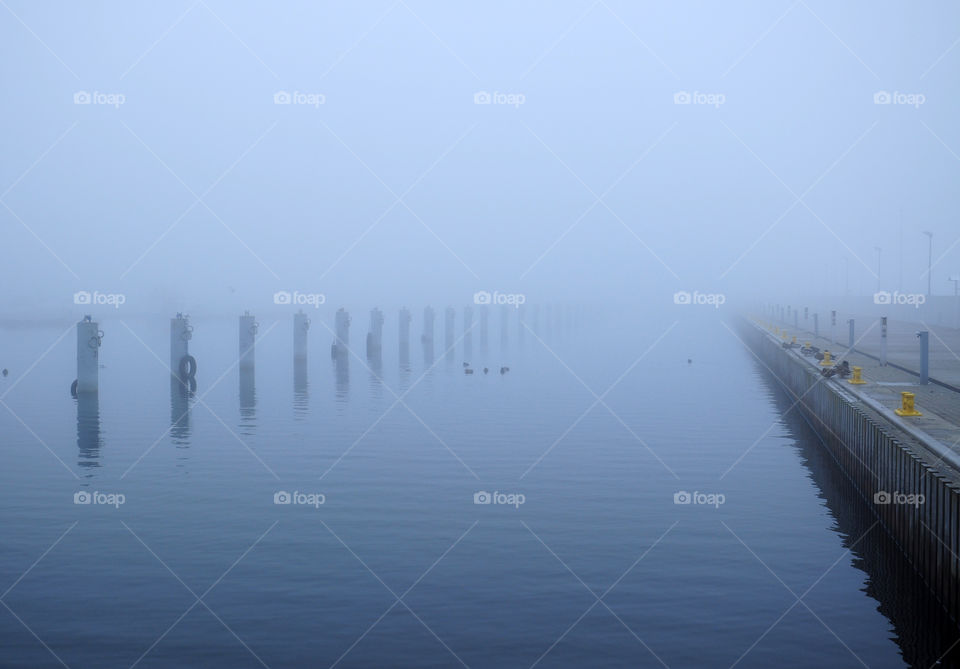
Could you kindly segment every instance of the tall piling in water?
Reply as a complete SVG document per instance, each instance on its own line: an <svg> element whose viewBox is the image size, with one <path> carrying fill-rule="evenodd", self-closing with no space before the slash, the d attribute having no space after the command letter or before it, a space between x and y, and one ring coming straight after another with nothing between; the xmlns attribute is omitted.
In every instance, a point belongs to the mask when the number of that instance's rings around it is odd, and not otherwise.
<svg viewBox="0 0 960 669"><path fill-rule="evenodd" d="M489 308L486 304L480 307L479 322L480 336L480 343L482 351L486 351L488 344L489 318Z"/></svg>
<svg viewBox="0 0 960 669"><path fill-rule="evenodd" d="M405 306L399 310L398 327L399 361L401 365L409 365L410 329L412 318L409 310Z"/></svg>
<svg viewBox="0 0 960 669"><path fill-rule="evenodd" d="M332 357L337 358L345 357L348 353L349 347L349 331L351 320L349 313L342 307L337 310L335 317L335 338L331 348L331 353Z"/></svg>
<svg viewBox="0 0 960 669"><path fill-rule="evenodd" d="M448 359L452 358L454 352L455 330L455 309L452 307L446 307L445 312L444 345L445 354Z"/></svg>
<svg viewBox="0 0 960 669"><path fill-rule="evenodd" d="M293 315L293 352L295 361L302 361L307 359L308 345L308 339L307 335L311 322L302 309Z"/></svg>
<svg viewBox="0 0 960 669"><path fill-rule="evenodd" d="M176 317L170 320L170 368L174 376L181 382L185 382L194 375L196 367L195 362L189 354L189 343L192 338L193 329L189 322L189 317L177 312Z"/></svg>
<svg viewBox="0 0 960 669"><path fill-rule="evenodd" d="M463 312L463 340L464 358L468 360L472 355L472 340L473 318L473 308L469 306L465 306Z"/></svg>
<svg viewBox="0 0 960 669"><path fill-rule="evenodd" d="M518 343L523 344L525 337L525 330L527 329L526 316L526 309L525 305L519 305L517 310L518 318L517 330L518 336Z"/></svg>
<svg viewBox="0 0 960 669"><path fill-rule="evenodd" d="M428 365L433 363L434 355L434 325L435 315L433 309L428 306L424 309L423 316L423 331L421 336L421 340L423 348L424 360Z"/></svg>
<svg viewBox="0 0 960 669"><path fill-rule="evenodd" d="M87 315L77 325L77 368L76 393L98 392L99 386L99 351L102 335L97 322L93 321L91 316Z"/></svg>
<svg viewBox="0 0 960 669"><path fill-rule="evenodd" d="M255 341L259 326L254 316L249 313L249 311L245 311L245 313L239 317L239 351L240 367L243 369L252 369L255 364Z"/></svg>
<svg viewBox="0 0 960 669"><path fill-rule="evenodd" d="M501 348L504 349L508 347L509 327L509 311L508 306L504 304L505 305L501 305L500 314L500 340Z"/></svg>
<svg viewBox="0 0 960 669"><path fill-rule="evenodd" d="M381 357L382 353L382 333L384 321L384 317L382 311L378 308L374 308L370 313L369 332L368 330L366 345L367 357L371 359L377 359Z"/></svg>

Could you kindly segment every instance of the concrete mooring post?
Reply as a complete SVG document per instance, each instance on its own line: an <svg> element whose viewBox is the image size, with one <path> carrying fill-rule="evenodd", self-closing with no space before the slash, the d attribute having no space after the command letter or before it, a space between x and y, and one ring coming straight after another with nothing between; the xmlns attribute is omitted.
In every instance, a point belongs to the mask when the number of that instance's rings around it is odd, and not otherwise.
<svg viewBox="0 0 960 669"><path fill-rule="evenodd" d="M195 360L189 354L189 342L192 338L193 329L189 322L189 317L177 312L176 317L170 320L170 368L174 376L181 382L185 382L195 376L196 368Z"/></svg>
<svg viewBox="0 0 960 669"><path fill-rule="evenodd" d="M452 306L448 306L445 310L444 339L444 345L446 354L449 358L453 353L453 350L455 338L455 310Z"/></svg>
<svg viewBox="0 0 960 669"><path fill-rule="evenodd" d="M888 337L887 332L888 327L887 322L887 317L883 316L881 319L881 332L880 355L880 362L881 366L887 366L887 341Z"/></svg>
<svg viewBox="0 0 960 669"><path fill-rule="evenodd" d="M368 358L380 358L382 351L382 333L384 318L382 311L378 308L374 308L370 313L369 333L368 331L366 346Z"/></svg>
<svg viewBox="0 0 960 669"><path fill-rule="evenodd" d="M853 318L848 320L849 331L848 336L848 348L852 350L854 348L855 338L855 322Z"/></svg>
<svg viewBox="0 0 960 669"><path fill-rule="evenodd" d="M304 360L307 358L308 344L307 333L309 329L311 321L301 309L293 316L293 338L294 360Z"/></svg>
<svg viewBox="0 0 960 669"><path fill-rule="evenodd" d="M929 331L920 331L916 333L920 343L920 385L926 385L929 383Z"/></svg>
<svg viewBox="0 0 960 669"><path fill-rule="evenodd" d="M245 313L239 317L239 355L241 368L253 368L255 364L255 341L259 326L254 316L249 313L249 311L245 311Z"/></svg>
<svg viewBox="0 0 960 669"><path fill-rule="evenodd" d="M76 393L97 393L99 386L99 349L101 345L102 335L97 322L93 321L91 316L85 314L84 319L77 323L77 370Z"/></svg>
<svg viewBox="0 0 960 669"><path fill-rule="evenodd" d="M351 320L349 313L342 307L337 310L335 317L335 339L331 348L331 355L335 358L345 357L348 353L349 339L349 331Z"/></svg>

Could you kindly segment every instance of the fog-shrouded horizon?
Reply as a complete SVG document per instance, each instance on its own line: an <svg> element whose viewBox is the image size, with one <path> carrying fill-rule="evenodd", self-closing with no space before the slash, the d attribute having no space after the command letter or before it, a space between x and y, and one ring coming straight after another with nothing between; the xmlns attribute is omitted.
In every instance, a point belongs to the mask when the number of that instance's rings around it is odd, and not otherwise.
<svg viewBox="0 0 960 669"><path fill-rule="evenodd" d="M5 239L0 308L10 318L75 316L77 291L124 295L129 312L167 314L173 311L227 313L268 304L277 290L325 295L326 305L467 304L478 290L526 295L531 302L670 304L676 291L722 293L730 304L795 295L870 295L879 290L926 293L929 263L933 295L952 295L960 268L957 177L960 173L958 7L945 3L909 7L898 3L746 2L731 6L697 2L645 7L621 1L496 3L467 7L425 2L287 3L279 7L192 0L147 6L113 3L48 5L11 0L1 10L4 127L0 171L0 213Z"/></svg>

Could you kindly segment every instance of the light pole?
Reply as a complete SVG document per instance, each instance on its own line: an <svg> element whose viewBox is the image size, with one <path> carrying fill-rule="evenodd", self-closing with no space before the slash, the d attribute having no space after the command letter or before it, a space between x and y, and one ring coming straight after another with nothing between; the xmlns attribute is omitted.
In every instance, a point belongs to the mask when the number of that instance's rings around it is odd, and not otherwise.
<svg viewBox="0 0 960 669"><path fill-rule="evenodd" d="M927 274L928 282L927 297L931 297L932 259L932 241L933 233L930 231L923 231L923 234L928 236L928 267Z"/></svg>
<svg viewBox="0 0 960 669"><path fill-rule="evenodd" d="M875 250L877 251L877 289L878 293L882 288L880 274L881 276L881 256L882 250L880 246L875 246Z"/></svg>

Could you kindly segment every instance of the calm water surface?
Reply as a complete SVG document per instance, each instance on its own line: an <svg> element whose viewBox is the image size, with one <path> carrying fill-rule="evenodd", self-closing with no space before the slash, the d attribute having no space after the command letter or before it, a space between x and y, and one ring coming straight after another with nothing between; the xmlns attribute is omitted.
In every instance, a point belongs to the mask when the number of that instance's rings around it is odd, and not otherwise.
<svg viewBox="0 0 960 669"><path fill-rule="evenodd" d="M361 355L338 365L330 358L332 312L313 316L309 362L298 370L291 359L291 322L262 319L253 376L238 371L236 321L196 319L191 351L199 361L197 393L185 394L169 384L167 320L104 318L100 399L71 399L76 335L71 324L0 329L0 346L11 375L0 382L3 455L0 556L0 666L7 667L532 667L930 667L960 635L944 619L785 397L721 319L656 318L638 329L623 332L608 323L520 330L514 312L506 342L492 317L488 351L481 348L478 332L445 357L440 311L432 365L419 340L419 314L415 313L409 363L398 360L395 311L388 309L383 360L367 364L363 346L365 314L355 313L351 345ZM112 495L123 495L123 504L73 504L76 492ZM480 491L523 496L521 504L474 504ZM680 492L721 495L722 504L674 504ZM303 501L324 499L323 505L273 503L282 490Z"/></svg>

